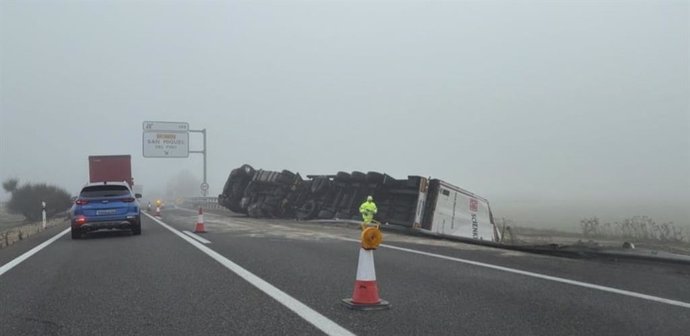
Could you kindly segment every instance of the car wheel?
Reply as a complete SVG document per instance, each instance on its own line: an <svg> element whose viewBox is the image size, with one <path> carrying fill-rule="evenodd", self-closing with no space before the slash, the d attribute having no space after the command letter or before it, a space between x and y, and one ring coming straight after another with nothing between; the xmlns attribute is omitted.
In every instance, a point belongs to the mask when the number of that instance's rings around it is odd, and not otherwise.
<svg viewBox="0 0 690 336"><path fill-rule="evenodd" d="M80 229L76 229L72 228L71 231L71 238L74 239L81 239L82 237L82 231Z"/></svg>
<svg viewBox="0 0 690 336"><path fill-rule="evenodd" d="M135 235L141 235L141 224L139 224L132 227L132 234Z"/></svg>

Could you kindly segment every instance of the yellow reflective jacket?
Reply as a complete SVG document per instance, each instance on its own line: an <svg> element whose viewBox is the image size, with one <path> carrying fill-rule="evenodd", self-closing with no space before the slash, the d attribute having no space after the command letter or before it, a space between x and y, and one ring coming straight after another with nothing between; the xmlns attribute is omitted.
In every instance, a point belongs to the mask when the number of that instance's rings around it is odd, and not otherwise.
<svg viewBox="0 0 690 336"><path fill-rule="evenodd" d="M377 207L375 203L373 202L365 201L365 202L361 204L359 210L362 215L370 215L372 216L377 213Z"/></svg>

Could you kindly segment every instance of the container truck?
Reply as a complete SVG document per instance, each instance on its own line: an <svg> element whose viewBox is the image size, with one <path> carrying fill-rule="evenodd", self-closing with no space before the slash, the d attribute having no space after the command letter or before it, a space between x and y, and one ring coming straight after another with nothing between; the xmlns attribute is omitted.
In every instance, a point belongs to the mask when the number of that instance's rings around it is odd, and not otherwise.
<svg viewBox="0 0 690 336"><path fill-rule="evenodd" d="M98 156L89 156L89 182L101 182L110 181L125 182L132 188L134 184L131 166L131 155L102 155Z"/></svg>

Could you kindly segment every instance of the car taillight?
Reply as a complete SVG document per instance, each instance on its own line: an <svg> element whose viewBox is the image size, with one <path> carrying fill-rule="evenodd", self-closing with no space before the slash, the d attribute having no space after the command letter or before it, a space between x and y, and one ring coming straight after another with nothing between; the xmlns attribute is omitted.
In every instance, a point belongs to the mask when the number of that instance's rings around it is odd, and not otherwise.
<svg viewBox="0 0 690 336"><path fill-rule="evenodd" d="M81 225L86 223L86 217L82 216L77 216L79 217L76 217L74 222L77 224Z"/></svg>
<svg viewBox="0 0 690 336"><path fill-rule="evenodd" d="M89 203L89 201L87 200L81 199L77 199L75 202L75 204L80 205L84 205Z"/></svg>

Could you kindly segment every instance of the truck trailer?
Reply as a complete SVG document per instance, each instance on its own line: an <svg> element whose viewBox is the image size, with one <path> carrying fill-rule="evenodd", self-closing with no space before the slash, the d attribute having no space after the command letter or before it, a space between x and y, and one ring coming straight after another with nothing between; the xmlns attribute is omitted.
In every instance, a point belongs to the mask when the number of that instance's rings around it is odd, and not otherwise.
<svg viewBox="0 0 690 336"><path fill-rule="evenodd" d="M496 228L488 200L442 180L418 176L409 176L405 179L396 179L388 175L377 172L340 172L330 175L307 175L306 179L287 170L278 171L256 170L248 165L244 165L231 172L218 199L219 204L234 212L258 218L294 218L299 220L320 219L361 220L358 208L368 195L372 195L378 208L375 219L385 224L401 226L430 235L500 242L499 232Z"/></svg>
<svg viewBox="0 0 690 336"><path fill-rule="evenodd" d="M110 181L125 182L129 184L131 189L135 183L132 176L131 161L131 155L101 155L99 156L89 156L89 182L103 182Z"/></svg>

